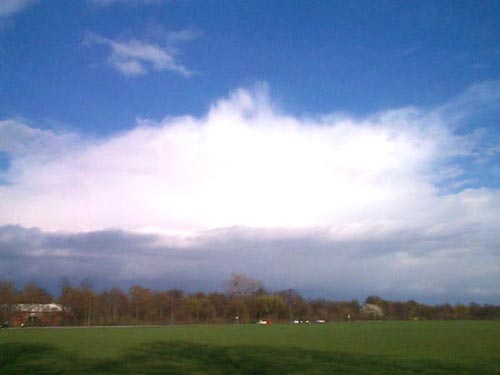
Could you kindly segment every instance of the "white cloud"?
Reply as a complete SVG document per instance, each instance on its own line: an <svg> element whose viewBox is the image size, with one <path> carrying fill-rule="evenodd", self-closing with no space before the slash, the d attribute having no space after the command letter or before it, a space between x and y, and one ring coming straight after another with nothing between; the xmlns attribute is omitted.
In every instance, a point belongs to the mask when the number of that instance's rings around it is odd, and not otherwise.
<svg viewBox="0 0 500 375"><path fill-rule="evenodd" d="M20 118L0 121L0 150L9 153L14 160L21 160L25 157L29 157L35 155L50 157L56 157L66 150L67 148L82 142L82 140L78 135L71 133L57 134L50 130L44 130L35 128L28 125L24 119Z"/></svg>
<svg viewBox="0 0 500 375"><path fill-rule="evenodd" d="M68 241L44 243L37 234L28 258L8 257L8 249L27 248L19 245L26 237L4 244L5 272L13 272L12 261L33 265L35 272L47 266L62 272L70 266L96 278L108 277L109 267L95 267L96 260L107 256L120 278L159 278L169 269L174 279L193 280L195 274L215 285L232 271L245 272L262 279L273 288L292 287L321 296L332 289L346 291L346 297L371 293L440 301L461 298L493 301L495 296L488 294L500 276L498 267L500 190L486 187L460 188L463 159L478 157L480 137L466 134L447 122L450 109L427 111L411 108L381 112L361 119L336 114L309 119L291 116L274 107L264 85L252 90L237 90L213 105L205 116L166 118L162 121L140 120L133 129L102 139L86 139L74 134L35 129L21 119L0 121L0 148L11 156L10 168L0 178L8 183L0 186L0 226L12 223L38 228L50 237L69 237ZM61 257L46 264L36 257L41 252ZM443 194L436 184L452 184L456 192ZM114 227L123 231L91 233ZM82 259L88 259L84 269L79 266Z"/></svg>
<svg viewBox="0 0 500 375"><path fill-rule="evenodd" d="M117 71L126 76L134 76L148 73L150 70L163 71L165 70L177 73L185 77L190 77L193 73L178 61L176 55L176 49L172 48L166 48L153 44L147 43L134 39L124 42L117 41L99 36L94 34L89 34L83 43L88 46L96 44L106 45L112 50L108 61Z"/></svg>
<svg viewBox="0 0 500 375"><path fill-rule="evenodd" d="M39 0L2 0L0 3L0 18L5 17L11 16L12 14L17 13L23 10L28 7L28 6L37 2Z"/></svg>
<svg viewBox="0 0 500 375"><path fill-rule="evenodd" d="M413 109L383 112L360 120L330 116L314 119L295 118L279 112L272 105L264 89L252 91L238 90L215 104L203 118L188 117L168 118L159 122L141 120L134 129L104 140L84 141L75 139L75 135L49 133L31 128L19 121L4 121L0 130L4 135L3 148L12 154L12 167L4 178L11 184L0 187L0 224L14 223L54 230L86 230L113 227L128 229L155 227L170 230L199 230L235 226L279 228L329 227L333 237L357 236L361 233L385 235L393 231L424 226L429 228L444 223L455 226L463 222L480 224L484 218L494 219L491 207L498 207L498 191L489 189L466 190L454 195L442 196L434 184L450 174L442 172L456 156L466 156L469 152L464 136L457 136L446 126L444 119ZM461 174L459 168L452 173Z"/></svg>

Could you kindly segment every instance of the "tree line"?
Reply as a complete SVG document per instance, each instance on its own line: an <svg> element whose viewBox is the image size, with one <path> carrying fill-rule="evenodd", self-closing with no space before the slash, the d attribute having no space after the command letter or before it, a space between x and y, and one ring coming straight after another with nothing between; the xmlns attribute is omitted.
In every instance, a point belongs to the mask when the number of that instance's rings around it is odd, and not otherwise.
<svg viewBox="0 0 500 375"><path fill-rule="evenodd" d="M12 281L0 281L0 321L7 319L12 306L18 304L43 304L55 302L63 306L63 325L72 325L190 324L195 323L245 323L261 320L277 322L292 322L337 321L373 319L365 314L362 305L358 300L344 301L335 301L324 299L306 299L298 292L292 289L282 290L273 292L265 289L260 281L241 274L233 274L225 283L225 292L207 292L187 293L179 289L155 290L138 285L134 285L127 290L115 287L98 292L94 290L91 280L85 280L75 286L67 278L61 279L58 296L54 296L34 282L26 283L22 289L18 290ZM451 304L428 305L412 301L389 301L376 296L369 296L363 303L379 306L384 315L376 318L393 320L476 319L500 319L500 306L474 303L450 305Z"/></svg>

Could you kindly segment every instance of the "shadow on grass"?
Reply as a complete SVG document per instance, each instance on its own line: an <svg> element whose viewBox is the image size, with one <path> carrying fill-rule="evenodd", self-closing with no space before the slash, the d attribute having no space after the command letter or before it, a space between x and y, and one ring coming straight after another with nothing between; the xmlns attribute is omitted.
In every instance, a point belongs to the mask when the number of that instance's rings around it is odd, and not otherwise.
<svg viewBox="0 0 500 375"><path fill-rule="evenodd" d="M177 343L155 342L132 349L117 359L99 360L86 359L60 351L52 347L32 344L0 344L0 375L16 375L103 374L141 374L145 375L168 374L174 375L217 374L265 375L288 374L371 374L499 374L497 366L467 366L423 360L419 361L398 361L384 357L358 355L302 350L304 349L243 346L211 346L188 343Z"/></svg>

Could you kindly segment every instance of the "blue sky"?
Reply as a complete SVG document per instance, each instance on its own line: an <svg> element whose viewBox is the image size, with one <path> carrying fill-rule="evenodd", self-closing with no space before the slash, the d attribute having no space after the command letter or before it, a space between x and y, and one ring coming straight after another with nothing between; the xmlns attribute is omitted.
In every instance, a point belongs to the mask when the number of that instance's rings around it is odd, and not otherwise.
<svg viewBox="0 0 500 375"><path fill-rule="evenodd" d="M3 259L1 273L20 282L33 279L51 283L71 269L70 277L92 277L102 285L127 285L141 279L145 284L214 289L233 271L259 276L270 288L294 287L309 295L348 298L377 293L387 298L418 298L425 301L471 301L500 302L500 239L498 235L500 192L500 47L500 3L493 1L350 2L99 0L6 0L0 4L0 252ZM107 260L104 268L95 251ZM241 265L240 258L253 259Z"/></svg>
<svg viewBox="0 0 500 375"><path fill-rule="evenodd" d="M146 4L140 1L113 2L106 6L90 1L65 2L51 0L35 3L11 15L0 36L2 59L2 90L0 94L0 112L4 117L22 116L41 123L59 122L98 134L133 126L136 116L162 118L167 114L203 113L212 101L235 88L263 80L269 83L275 99L288 111L295 113L327 113L338 110L364 114L383 109L412 105L428 107L443 103L472 84L498 77L500 71L498 43L500 26L498 2L380 2L369 4L362 2L299 2L263 1L247 2L217 1L208 3L157 1ZM165 33L191 31L193 40L177 43L179 60L196 74L189 78L163 71L136 77L122 77L105 63L110 51L104 46L85 47L83 42L89 32L105 38L124 41L135 39L160 46L165 44Z"/></svg>

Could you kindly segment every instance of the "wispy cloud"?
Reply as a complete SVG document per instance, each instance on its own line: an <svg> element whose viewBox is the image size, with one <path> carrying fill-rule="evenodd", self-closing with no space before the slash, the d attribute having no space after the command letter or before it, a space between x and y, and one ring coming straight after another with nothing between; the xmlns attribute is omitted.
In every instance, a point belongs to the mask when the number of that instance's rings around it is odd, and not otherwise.
<svg viewBox="0 0 500 375"><path fill-rule="evenodd" d="M135 6L141 5L145 5L157 3L160 3L165 0L86 0L90 3L98 6L103 7L111 5L118 4L137 5Z"/></svg>
<svg viewBox="0 0 500 375"><path fill-rule="evenodd" d="M19 160L26 156L36 154L50 156L56 156L66 152L68 148L73 146L71 145L81 144L82 140L77 134L68 133L58 134L53 131L46 129L39 129L32 127L21 117L16 119L12 119L0 121L0 150L6 152L15 160Z"/></svg>
<svg viewBox="0 0 500 375"><path fill-rule="evenodd" d="M34 4L39 1L37 0L4 0L0 1L0 19L3 17L7 17L19 12L23 10L29 6L30 5Z"/></svg>
<svg viewBox="0 0 500 375"><path fill-rule="evenodd" d="M166 47L133 39L126 41L118 41L102 37L98 35L89 33L83 42L87 46L91 46L97 44L104 45L110 48L111 53L108 60L111 66L115 68L117 71L126 76L134 76L146 74L151 70L160 71L170 71L181 75L185 77L190 77L194 73L180 63L177 58L177 49Z"/></svg>
<svg viewBox="0 0 500 375"><path fill-rule="evenodd" d="M186 42L194 40L199 38L202 34L199 30L187 29L183 29L185 30L169 31L165 31L164 34L165 38L167 42L174 45L181 42Z"/></svg>
<svg viewBox="0 0 500 375"><path fill-rule="evenodd" d="M422 46L419 44L417 44L402 50L401 53L402 55L406 57L414 55L422 49Z"/></svg>

